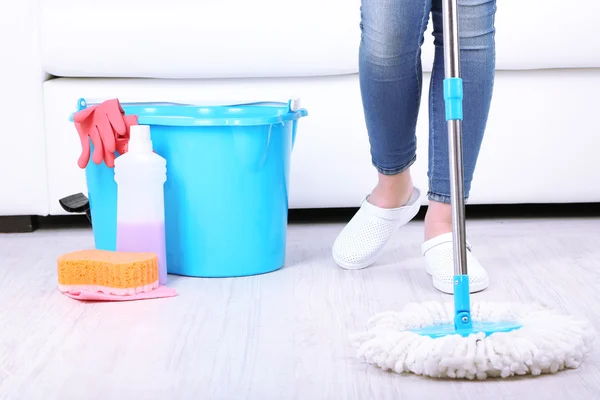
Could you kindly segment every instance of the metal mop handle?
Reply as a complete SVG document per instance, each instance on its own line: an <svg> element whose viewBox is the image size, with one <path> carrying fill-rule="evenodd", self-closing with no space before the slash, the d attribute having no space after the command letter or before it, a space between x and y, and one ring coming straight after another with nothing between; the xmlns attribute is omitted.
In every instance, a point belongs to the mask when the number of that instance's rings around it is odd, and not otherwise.
<svg viewBox="0 0 600 400"><path fill-rule="evenodd" d="M467 261L464 192L464 179L462 149L462 107L463 89L460 71L460 60L458 26L458 9L457 0L442 0L445 79L444 84L444 95L448 128L448 135L451 199L453 244L454 276L455 325L456 329L471 329L470 306L470 296Z"/></svg>

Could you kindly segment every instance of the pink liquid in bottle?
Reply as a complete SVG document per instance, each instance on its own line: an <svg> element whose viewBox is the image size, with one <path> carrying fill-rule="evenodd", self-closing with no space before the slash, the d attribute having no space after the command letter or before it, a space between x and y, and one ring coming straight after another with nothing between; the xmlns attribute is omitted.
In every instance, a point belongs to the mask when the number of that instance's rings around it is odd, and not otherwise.
<svg viewBox="0 0 600 400"><path fill-rule="evenodd" d="M152 252L158 255L159 273L159 285L165 285L167 281L166 250L165 245L165 230L164 223L160 222L146 223L122 222L118 222L117 227L117 251L136 252Z"/></svg>

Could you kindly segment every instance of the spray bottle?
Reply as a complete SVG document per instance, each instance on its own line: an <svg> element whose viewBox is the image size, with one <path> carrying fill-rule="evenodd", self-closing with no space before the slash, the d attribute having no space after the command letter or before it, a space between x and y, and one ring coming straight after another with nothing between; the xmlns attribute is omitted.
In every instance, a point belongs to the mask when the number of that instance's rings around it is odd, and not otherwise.
<svg viewBox="0 0 600 400"><path fill-rule="evenodd" d="M166 251L165 238L164 184L166 180L166 160L154 152L150 135L150 127L146 125L133 125L130 129L130 137L128 145L128 151L115 159L115 180L118 186L117 209L117 241L116 250L128 252L151 252L157 254L159 262L159 284L164 285L167 279Z"/></svg>

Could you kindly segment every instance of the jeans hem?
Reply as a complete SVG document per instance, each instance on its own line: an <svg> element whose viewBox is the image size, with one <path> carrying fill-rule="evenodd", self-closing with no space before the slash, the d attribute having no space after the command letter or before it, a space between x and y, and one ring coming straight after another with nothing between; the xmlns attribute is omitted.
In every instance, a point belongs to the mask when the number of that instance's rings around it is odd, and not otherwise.
<svg viewBox="0 0 600 400"><path fill-rule="evenodd" d="M413 156L411 160L410 160L402 166L400 167L389 169L391 168L384 168L379 166L374 162L372 163L373 165L380 174L385 175L396 175L401 173L405 171L409 168L415 163L416 159L416 155L414 156Z"/></svg>
<svg viewBox="0 0 600 400"><path fill-rule="evenodd" d="M430 191L429 191L427 195L429 200L432 201L439 202L437 203L451 204L451 199L450 195L441 194ZM465 202L466 204L468 200L468 196L465 196Z"/></svg>

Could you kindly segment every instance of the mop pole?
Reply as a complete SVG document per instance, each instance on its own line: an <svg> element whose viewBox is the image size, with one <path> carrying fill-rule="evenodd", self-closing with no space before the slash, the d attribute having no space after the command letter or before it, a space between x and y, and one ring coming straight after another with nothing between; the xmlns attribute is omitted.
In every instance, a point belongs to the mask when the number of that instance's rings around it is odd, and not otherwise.
<svg viewBox="0 0 600 400"><path fill-rule="evenodd" d="M454 282L455 330L472 329L470 310L470 294L467 261L464 192L464 177L462 151L462 122L463 114L462 110L463 88L460 70L460 60L458 26L458 9L457 0L442 0L443 22L444 64L445 71L444 88L445 110L448 129L448 140L451 198L454 272Z"/></svg>

